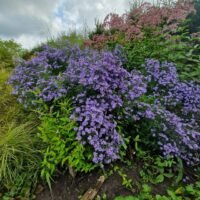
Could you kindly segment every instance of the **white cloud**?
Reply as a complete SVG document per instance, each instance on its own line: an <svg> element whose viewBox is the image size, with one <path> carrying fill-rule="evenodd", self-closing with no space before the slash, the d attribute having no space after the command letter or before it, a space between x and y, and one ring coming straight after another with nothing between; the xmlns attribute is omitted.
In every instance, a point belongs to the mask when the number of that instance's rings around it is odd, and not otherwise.
<svg viewBox="0 0 200 200"><path fill-rule="evenodd" d="M22 44L25 48L30 48L39 43L52 36L55 36L62 32L66 32L70 30L77 29L81 29L87 24L88 28L93 28L95 24L95 19L103 20L106 15L111 12L116 12L122 14L129 6L129 0L86 0L82 1L78 0L14 0L0 0L0 38L15 39Z"/></svg>
<svg viewBox="0 0 200 200"><path fill-rule="evenodd" d="M127 9L129 5L129 1L127 0L87 0L83 1L77 0L70 1L70 2L66 0L62 0L62 1L59 6L63 8L63 15L62 17L65 22L65 23L70 24L76 23L76 26L80 27L81 26L86 23L89 27L94 27L94 23L95 19L103 20L106 15L111 12L115 12L121 14Z"/></svg>
<svg viewBox="0 0 200 200"><path fill-rule="evenodd" d="M40 36L36 36L21 34L23 35L21 35L18 37L16 39L17 42L23 44L23 47L29 49L33 47L37 44L38 44L42 43L45 39L45 38Z"/></svg>

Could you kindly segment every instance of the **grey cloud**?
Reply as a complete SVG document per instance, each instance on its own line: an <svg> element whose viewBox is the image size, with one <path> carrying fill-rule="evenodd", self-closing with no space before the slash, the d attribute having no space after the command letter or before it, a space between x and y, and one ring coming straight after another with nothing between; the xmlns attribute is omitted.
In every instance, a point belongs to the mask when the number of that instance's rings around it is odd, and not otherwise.
<svg viewBox="0 0 200 200"><path fill-rule="evenodd" d="M10 37L14 36L15 37L19 36L23 33L35 35L41 34L43 32L40 32L44 29L45 23L42 22L42 20L33 18L32 16L26 16L26 18L22 15L20 15L16 17L7 17L6 19L0 20L0 34L4 35L5 36Z"/></svg>
<svg viewBox="0 0 200 200"><path fill-rule="evenodd" d="M13 1L9 0L0 0L0 35L1 35L9 37L16 37L23 33L24 34L41 34L44 30L48 28L48 24L51 19L52 17L53 19L53 12L55 8L56 4L55 0L17 0Z"/></svg>
<svg viewBox="0 0 200 200"><path fill-rule="evenodd" d="M46 13L50 14L54 8L56 3L59 1L57 0L0 0L0 11L6 13L10 14L13 13L21 13L32 14L35 12L42 14L42 13Z"/></svg>

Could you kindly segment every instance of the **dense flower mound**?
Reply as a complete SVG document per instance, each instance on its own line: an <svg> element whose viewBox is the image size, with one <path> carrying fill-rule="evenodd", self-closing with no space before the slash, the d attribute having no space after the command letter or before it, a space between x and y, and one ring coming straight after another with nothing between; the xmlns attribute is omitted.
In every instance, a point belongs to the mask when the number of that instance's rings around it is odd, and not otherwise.
<svg viewBox="0 0 200 200"><path fill-rule="evenodd" d="M176 72L176 69L173 63L160 62L156 60L148 59L144 65L146 69L148 76L149 83L151 86L149 89L152 93L155 98L155 103L152 109L158 121L161 121L159 128L153 128L152 131L155 137L158 137L158 143L165 156L166 155L172 155L181 158L191 165L198 164L200 161L200 128L199 124L200 86L194 83L182 82L180 81Z"/></svg>
<svg viewBox="0 0 200 200"><path fill-rule="evenodd" d="M123 69L121 59L119 56L119 50L115 50L114 53L102 51L102 52L91 51L87 49L82 51L77 47L71 47L61 50L45 47L46 48L30 61L23 63L16 68L13 76L10 80L14 87L14 94L18 94L18 100L23 102L26 106L32 106L38 102L34 100L42 100L49 103L56 99L70 95L76 107L75 111L72 115L72 118L75 118L79 125L77 129L77 139L86 144L92 145L94 152L93 162L97 163L108 163L119 158L119 151L123 140L117 130L117 124L115 121L116 115L114 115L115 111L123 106L127 102L134 100L146 92L146 85L143 80L143 76L135 72L129 72Z"/></svg>
<svg viewBox="0 0 200 200"><path fill-rule="evenodd" d="M188 165L192 165L199 164L200 160L200 132L198 132L199 128L195 127L194 127L189 123L185 122L185 120L179 117L175 114L171 112L164 109L156 108L155 111L157 117L161 119L160 127L158 128L153 128L152 131L153 135L158 139L158 144L160 148L164 155L165 156L169 155L181 158L186 161Z"/></svg>
<svg viewBox="0 0 200 200"><path fill-rule="evenodd" d="M192 116L195 117L195 120L198 120L198 116L200 112L200 86L197 84L193 82L181 82L176 71L176 68L174 64L165 62L161 63L159 61L152 59L147 59L145 64L144 66L147 73L148 80L151 84L154 83L152 88L151 86L149 89L154 95L155 96L159 96L159 99L157 99L157 102L160 102L167 107L173 109L177 107L179 108L178 111L181 116L186 115L186 117Z"/></svg>
<svg viewBox="0 0 200 200"><path fill-rule="evenodd" d="M18 95L18 101L23 103L26 107L30 104L34 104L34 100L42 99L46 102L50 101L63 95L67 92L62 83L61 77L59 73L63 71L66 67L70 53L69 49L61 50L45 46L43 51L38 53L32 60L22 63L15 68L14 73L9 82L13 85L14 89L14 94Z"/></svg>
<svg viewBox="0 0 200 200"><path fill-rule="evenodd" d="M86 142L94 148L93 158L93 162L98 163L109 163L119 158L119 148L123 141L120 135L117 131L117 124L114 120L114 116L111 114L109 114L110 107L109 103L106 103L104 99L99 98L92 98L90 97L85 100L83 104L76 108L75 113L77 117L77 121L79 124L77 135L77 139L84 142L82 143L86 145Z"/></svg>
<svg viewBox="0 0 200 200"><path fill-rule="evenodd" d="M143 76L139 71L133 71L129 72L122 67L126 59L118 46L113 52L105 51L97 51L86 49L82 50L78 47L72 47L68 45L67 48L61 49L46 47L31 60L20 64L15 70L10 82L14 88L14 94L18 95L18 100L23 103L26 107L37 107L41 101L50 106L55 99L69 97L72 101L75 109L71 114L71 119L76 120L77 124L75 128L77 132L77 139L83 144L91 149L93 153L93 162L98 164L109 163L119 158L121 147L124 142L124 135L120 126L126 125L126 120L132 123L132 127L140 121L145 120L152 122L151 132L145 132L155 137L156 141L156 146L160 148L164 156L170 155L181 158L191 165L200 163L200 129L199 124L200 86L193 83L181 82L177 74L175 64L166 62L161 63L157 60L147 59L143 67L145 72ZM147 99L151 99L150 103Z"/></svg>
<svg viewBox="0 0 200 200"><path fill-rule="evenodd" d="M119 158L119 148L122 143L122 139L117 131L117 124L115 121L116 116L112 114L117 109L124 106L125 102L131 101L139 97L146 92L146 85L143 81L142 76L133 72L131 74L122 68L122 64L118 57L117 57L110 52L102 52L100 53L94 52L90 57L83 55L76 59L70 60L69 65L65 73L65 77L71 83L75 85L80 84L78 85L84 86L85 93L77 96L77 102L76 115L78 115L77 121L79 122L78 134L77 136L79 140L87 141L94 149L94 156L93 161L96 163L101 163L103 162L108 163Z"/></svg>

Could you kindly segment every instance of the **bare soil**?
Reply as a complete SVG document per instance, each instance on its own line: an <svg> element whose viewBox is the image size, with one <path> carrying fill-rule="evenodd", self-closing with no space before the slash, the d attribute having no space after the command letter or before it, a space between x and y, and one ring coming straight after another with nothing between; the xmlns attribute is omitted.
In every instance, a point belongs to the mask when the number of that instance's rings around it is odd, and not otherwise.
<svg viewBox="0 0 200 200"><path fill-rule="evenodd" d="M77 174L75 178L72 178L69 173L65 174L59 176L52 185L52 190L51 193L47 186L40 186L36 191L36 200L78 200L89 188L94 187L99 177L104 174L102 170L97 170L87 174L80 174L82 173ZM113 200L117 196L121 196L132 195L138 192L136 187L134 188L134 192L122 185L122 178L115 172L107 178L103 184L97 195L103 196L101 195L106 194L107 200ZM123 168L123 172L127 175L128 179L132 179L135 184L140 183L139 173L140 165L131 167L120 166L120 169ZM157 193L162 194L166 192L166 188L171 184L168 182L161 185L157 185L153 187L153 193ZM43 188L43 191L40 189ZM110 169L106 169L107 171Z"/></svg>

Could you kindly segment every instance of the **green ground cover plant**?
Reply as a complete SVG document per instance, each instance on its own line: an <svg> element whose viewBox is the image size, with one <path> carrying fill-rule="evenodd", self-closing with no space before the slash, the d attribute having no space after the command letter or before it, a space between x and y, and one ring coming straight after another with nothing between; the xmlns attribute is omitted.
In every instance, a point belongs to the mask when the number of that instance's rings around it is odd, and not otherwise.
<svg viewBox="0 0 200 200"><path fill-rule="evenodd" d="M43 157L41 175L46 181L51 188L51 182L52 176L59 167L63 167L65 170L70 167L75 169L77 171L86 173L94 169L95 165L90 161L92 157L91 151L88 151L76 138L76 133L74 130L76 122L70 119L70 114L72 109L70 101L66 99L55 103L51 108L49 112L39 111L40 119L41 123L38 127L38 135L41 139L45 146L45 147L42 153Z"/></svg>
<svg viewBox="0 0 200 200"><path fill-rule="evenodd" d="M116 197L115 200L186 200L193 199L197 200L200 199L199 197L200 193L200 183L198 182L194 183L196 184L189 184L182 187L180 187L174 190L167 190L167 194L166 195L162 195L156 194L158 195L152 195L151 187L145 184L142 187L140 194L134 196Z"/></svg>

